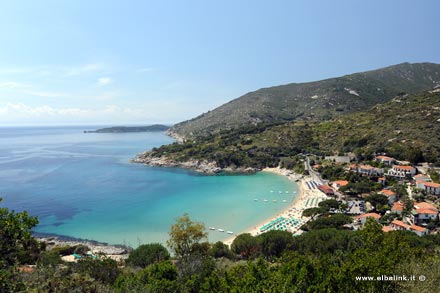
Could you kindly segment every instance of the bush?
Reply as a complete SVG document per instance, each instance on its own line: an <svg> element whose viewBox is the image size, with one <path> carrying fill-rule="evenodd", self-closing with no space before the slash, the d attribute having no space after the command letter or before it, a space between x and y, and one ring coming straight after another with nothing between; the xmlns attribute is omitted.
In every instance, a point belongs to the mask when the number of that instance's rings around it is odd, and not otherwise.
<svg viewBox="0 0 440 293"><path fill-rule="evenodd" d="M169 259L170 255L167 249L162 245L158 243L154 243L152 244L147 244L141 245L137 248L131 252L126 262L131 265L138 266L144 268L151 264Z"/></svg>

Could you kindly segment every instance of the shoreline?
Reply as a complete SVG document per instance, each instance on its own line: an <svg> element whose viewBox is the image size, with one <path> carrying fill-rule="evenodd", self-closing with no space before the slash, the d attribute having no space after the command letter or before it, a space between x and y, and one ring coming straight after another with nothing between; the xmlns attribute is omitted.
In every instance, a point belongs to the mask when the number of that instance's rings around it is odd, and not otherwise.
<svg viewBox="0 0 440 293"><path fill-rule="evenodd" d="M302 217L302 212L306 207L305 202L308 198L319 197L324 197L317 190L313 190L307 189L306 183L308 180L312 180L312 176L306 176L297 174L290 170L277 167L278 168L264 168L261 172L267 172L275 174L282 176L287 176L288 179L297 183L298 187L298 191L296 196L294 200L284 209L279 213L253 225L244 231L239 234L226 238L223 243L230 246L235 238L239 235L245 233L249 233L253 236L256 236L260 234L260 227L276 219L281 216L287 218L294 216L297 218L303 219L305 224L309 219L308 217ZM300 226L293 232L295 233L299 230Z"/></svg>
<svg viewBox="0 0 440 293"><path fill-rule="evenodd" d="M94 254L103 254L107 257L117 261L120 261L127 258L129 254L134 248L124 245L120 244L115 244L115 245L97 241L93 240L83 239L67 236L48 233L42 233L36 232L32 234L36 240L42 242L46 244L46 249L51 250L57 247L70 246L72 247L80 245L84 245L88 247L90 251ZM70 256L65 259L67 261L74 261L73 257Z"/></svg>

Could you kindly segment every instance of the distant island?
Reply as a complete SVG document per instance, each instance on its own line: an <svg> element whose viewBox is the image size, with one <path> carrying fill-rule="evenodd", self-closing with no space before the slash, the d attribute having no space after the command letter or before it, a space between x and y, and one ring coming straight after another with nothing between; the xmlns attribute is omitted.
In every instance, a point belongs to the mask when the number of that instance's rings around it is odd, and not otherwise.
<svg viewBox="0 0 440 293"><path fill-rule="evenodd" d="M90 131L84 131L84 133L119 133L140 132L152 132L165 131L169 129L170 127L165 125L157 124L153 124L155 125L145 126L130 126L132 127L120 126L104 128Z"/></svg>

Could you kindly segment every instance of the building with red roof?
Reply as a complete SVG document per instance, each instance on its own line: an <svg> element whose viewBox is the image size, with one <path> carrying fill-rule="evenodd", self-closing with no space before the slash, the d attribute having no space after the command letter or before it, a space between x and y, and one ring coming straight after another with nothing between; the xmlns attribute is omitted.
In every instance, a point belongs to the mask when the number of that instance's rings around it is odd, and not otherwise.
<svg viewBox="0 0 440 293"><path fill-rule="evenodd" d="M440 195L440 184L432 182L418 182L417 185L417 187L426 191L427 193L435 195Z"/></svg>
<svg viewBox="0 0 440 293"><path fill-rule="evenodd" d="M395 161L395 159L391 157L380 155L381 156L376 156L375 160L384 164L387 165L391 166Z"/></svg>
<svg viewBox="0 0 440 293"><path fill-rule="evenodd" d="M392 209L391 207L391 212L394 212L400 215L402 214L404 207L404 205L400 202L394 202Z"/></svg>
<svg viewBox="0 0 440 293"><path fill-rule="evenodd" d="M381 217L382 216L376 213L365 213L367 214L363 214L356 217L356 219L360 220L363 225L364 225L368 217L369 218L374 218L377 222Z"/></svg>
<svg viewBox="0 0 440 293"><path fill-rule="evenodd" d="M394 229L390 226L383 226L382 229L383 232L387 232L394 231Z"/></svg>
<svg viewBox="0 0 440 293"><path fill-rule="evenodd" d="M396 197L396 193L391 190L387 189L384 189L380 191L379 194L381 194L387 197L388 199L388 201L390 205L394 203L397 199Z"/></svg>
<svg viewBox="0 0 440 293"><path fill-rule="evenodd" d="M411 231L415 233L419 236L423 236L429 234L429 230L426 228L415 225L409 225L399 220L393 220L391 224L391 228L392 228L395 230L406 230Z"/></svg>
<svg viewBox="0 0 440 293"><path fill-rule="evenodd" d="M349 184L350 183L346 180L336 180L338 181L334 181L332 184L333 188L336 188L334 189L339 190L339 188L345 186Z"/></svg>
<svg viewBox="0 0 440 293"><path fill-rule="evenodd" d="M431 204L425 202L422 202L418 203L414 203L414 208L412 212L413 218L414 218L414 222L418 224L427 223L432 220L436 220L438 216L438 209L434 206Z"/></svg>
<svg viewBox="0 0 440 293"><path fill-rule="evenodd" d="M326 185L318 185L317 187L320 191L324 193L328 196L332 196L334 195L334 191L330 186Z"/></svg>
<svg viewBox="0 0 440 293"><path fill-rule="evenodd" d="M400 178L405 178L409 176L411 177L415 175L416 174L416 170L415 168L411 166L399 165L395 165L388 171L387 175L390 176Z"/></svg>

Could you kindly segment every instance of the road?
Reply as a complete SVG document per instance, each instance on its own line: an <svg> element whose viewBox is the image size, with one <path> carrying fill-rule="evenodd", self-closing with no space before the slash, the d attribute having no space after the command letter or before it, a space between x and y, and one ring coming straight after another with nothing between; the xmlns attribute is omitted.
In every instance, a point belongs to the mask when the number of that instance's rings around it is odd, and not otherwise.
<svg viewBox="0 0 440 293"><path fill-rule="evenodd" d="M310 160L308 156L306 156L305 164L305 168L309 173L311 177L312 175L313 180L319 185L321 185L326 184L320 176L320 175L318 172L314 171L310 165Z"/></svg>

